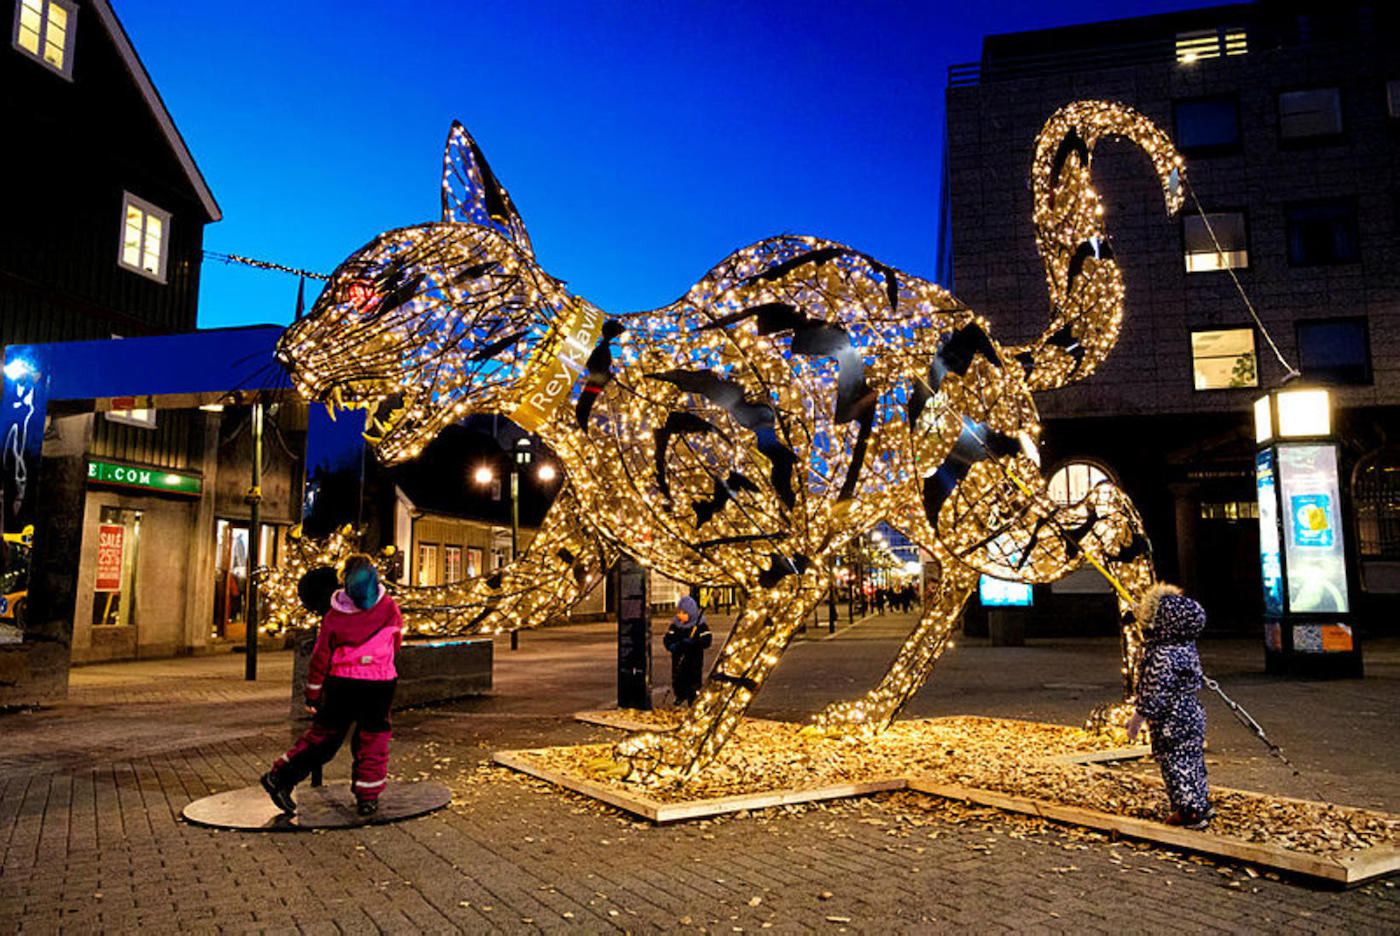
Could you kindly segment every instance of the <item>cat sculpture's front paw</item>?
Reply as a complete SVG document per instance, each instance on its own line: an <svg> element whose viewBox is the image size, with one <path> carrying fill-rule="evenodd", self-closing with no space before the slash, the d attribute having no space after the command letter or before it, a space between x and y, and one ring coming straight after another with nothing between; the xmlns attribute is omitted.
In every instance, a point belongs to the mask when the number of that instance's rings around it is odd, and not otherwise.
<svg viewBox="0 0 1400 936"><path fill-rule="evenodd" d="M687 760L683 745L672 733L642 732L628 737L615 746L614 751L618 758L625 760L631 767L629 778L645 783L653 783L665 777L677 774Z"/></svg>

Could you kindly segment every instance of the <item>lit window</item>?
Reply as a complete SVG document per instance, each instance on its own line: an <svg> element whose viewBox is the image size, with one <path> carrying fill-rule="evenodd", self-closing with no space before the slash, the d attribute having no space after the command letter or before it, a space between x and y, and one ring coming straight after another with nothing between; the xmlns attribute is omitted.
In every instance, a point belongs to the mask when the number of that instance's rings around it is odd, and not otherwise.
<svg viewBox="0 0 1400 936"><path fill-rule="evenodd" d="M1255 334L1251 327L1223 330L1193 331L1191 337L1194 383L1194 390L1227 389L1258 386L1255 350Z"/></svg>
<svg viewBox="0 0 1400 936"><path fill-rule="evenodd" d="M1332 137L1340 135L1343 131L1339 89L1331 87L1279 93L1278 98L1280 137L1286 140L1294 140L1318 137Z"/></svg>
<svg viewBox="0 0 1400 936"><path fill-rule="evenodd" d="M1176 37L1176 56L1179 64L1190 64L1200 60L1227 56L1242 55L1248 53L1247 31L1242 27L1219 27L1214 29L1191 31L1178 33Z"/></svg>
<svg viewBox="0 0 1400 936"><path fill-rule="evenodd" d="M439 584L438 557L438 544L420 543L417 549L417 570L416 585L421 586L433 586Z"/></svg>
<svg viewBox="0 0 1400 936"><path fill-rule="evenodd" d="M1394 118L1400 118L1400 80L1391 80L1387 82L1386 88L1388 111L1389 115Z"/></svg>
<svg viewBox="0 0 1400 936"><path fill-rule="evenodd" d="M1048 483L1048 491L1052 500L1061 505L1072 505L1080 502L1088 495L1094 486L1109 479L1104 470L1091 462L1071 462L1060 467L1051 477Z"/></svg>
<svg viewBox="0 0 1400 936"><path fill-rule="evenodd" d="M115 409L107 412L105 416L108 421L150 429L156 428L157 423L155 410L146 408L136 408L132 409Z"/></svg>
<svg viewBox="0 0 1400 936"><path fill-rule="evenodd" d="M467 575L470 577L476 577L483 574L483 566L484 550L479 547L467 547ZM497 568L501 567L506 563L502 561L497 564Z"/></svg>
<svg viewBox="0 0 1400 936"><path fill-rule="evenodd" d="M166 260L168 251L170 214L130 193L124 193L119 260L120 266L164 283L166 278Z"/></svg>
<svg viewBox="0 0 1400 936"><path fill-rule="evenodd" d="M1238 212L1225 212L1184 216L1183 221L1184 253L1186 272L1193 273L1247 267L1249 262L1244 213Z"/></svg>
<svg viewBox="0 0 1400 936"><path fill-rule="evenodd" d="M112 409L104 414L107 421L149 429L155 429L157 424L156 410L148 406L137 406L138 402L149 404L150 398L128 397L111 397ZM111 338L115 340L123 339L123 335L112 333Z"/></svg>
<svg viewBox="0 0 1400 936"><path fill-rule="evenodd" d="M1286 207L1286 230L1289 262L1297 266L1332 264L1354 262L1360 259L1355 204L1348 199L1331 199L1296 203Z"/></svg>
<svg viewBox="0 0 1400 936"><path fill-rule="evenodd" d="M1257 501L1229 501L1225 502L1201 502L1200 507L1200 518L1218 520L1258 520L1259 516Z"/></svg>
<svg viewBox="0 0 1400 936"><path fill-rule="evenodd" d="M72 46L76 23L76 5L68 0L20 0L16 3L12 41L13 47L27 54L70 80L72 76Z"/></svg>
<svg viewBox="0 0 1400 936"><path fill-rule="evenodd" d="M1177 145L1182 151L1201 153L1235 146L1239 143L1237 103L1234 97L1212 97L1177 101L1174 105Z"/></svg>
<svg viewBox="0 0 1400 936"><path fill-rule="evenodd" d="M462 547L449 545L445 546L444 561L445 582L449 584L462 581Z"/></svg>
<svg viewBox="0 0 1400 936"><path fill-rule="evenodd" d="M1372 379L1367 322L1365 318L1328 319L1295 322L1301 369L1304 377L1323 383L1336 384L1370 384Z"/></svg>

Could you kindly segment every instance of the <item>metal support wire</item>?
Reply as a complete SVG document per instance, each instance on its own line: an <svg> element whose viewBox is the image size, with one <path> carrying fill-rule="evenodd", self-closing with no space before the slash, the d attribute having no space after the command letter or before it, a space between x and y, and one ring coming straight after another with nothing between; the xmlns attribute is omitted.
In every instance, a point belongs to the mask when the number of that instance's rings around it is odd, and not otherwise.
<svg viewBox="0 0 1400 936"><path fill-rule="evenodd" d="M1300 371L1288 362L1281 353L1261 319L1232 267L1223 266L1242 299L1249 313L1275 355L1287 372L1286 380L1300 376ZM1183 174L1182 180L1216 250L1218 255L1223 257L1225 252L1214 231L1213 227L1196 194L1193 187Z"/></svg>
<svg viewBox="0 0 1400 936"><path fill-rule="evenodd" d="M1314 797L1321 802L1326 799L1313 784L1310 778L1305 777L1297 767L1284 755L1280 746L1271 741L1260 724L1241 706L1224 693L1216 680L1206 676L1203 679L1205 686L1217 694L1241 723L1252 731L1267 748L1270 754L1279 760L1292 771L1293 775L1305 781L1312 790Z"/></svg>

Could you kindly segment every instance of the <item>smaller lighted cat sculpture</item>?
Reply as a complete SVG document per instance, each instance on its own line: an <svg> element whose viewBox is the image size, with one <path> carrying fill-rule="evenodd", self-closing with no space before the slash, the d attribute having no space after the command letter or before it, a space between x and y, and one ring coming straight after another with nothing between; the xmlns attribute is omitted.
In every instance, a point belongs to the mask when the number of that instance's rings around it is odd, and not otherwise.
<svg viewBox="0 0 1400 936"><path fill-rule="evenodd" d="M1119 134L1144 148L1164 189L1169 214L1179 207L1180 158L1164 132L1125 105L1092 101L1070 104L1052 116L1040 135L1032 170L1035 229L1050 292L1050 325L1038 340L1007 348L992 339L987 323L942 289L838 243L800 236L772 237L732 254L677 301L659 310L611 317L568 291L537 264L522 220L472 138L456 123L449 136L443 184L443 221L385 232L340 265L307 317L287 330L277 352L304 396L335 408L365 410L367 438L384 463L414 458L443 427L472 413L497 413L540 435L566 465L567 483L534 541L518 562L492 577L463 585L456 600L481 604L472 627L528 627L578 599L590 575L623 550L678 581L737 587L743 606L697 700L676 732L630 736L617 749L641 778L693 773L722 747L802 620L827 591L835 561L849 542L883 520L904 532L930 554L923 614L881 683L860 700L831 705L815 721L824 730L857 734L884 729L926 677L946 645L979 573L1028 582L1048 582L1090 562L1118 583L1123 620L1125 689L1132 694L1137 631L1129 609L1155 576L1140 518L1121 490L1101 482L1080 502L1065 507L1049 497L1036 453L1040 427L1031 393L1088 377L1111 349L1119 333L1124 292L1090 176L1090 153L1104 135Z"/></svg>

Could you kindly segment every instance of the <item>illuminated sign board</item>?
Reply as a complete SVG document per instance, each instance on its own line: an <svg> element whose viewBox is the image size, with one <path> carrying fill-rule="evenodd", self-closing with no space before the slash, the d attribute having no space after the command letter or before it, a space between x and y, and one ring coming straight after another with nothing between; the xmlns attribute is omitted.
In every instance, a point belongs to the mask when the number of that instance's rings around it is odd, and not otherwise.
<svg viewBox="0 0 1400 936"><path fill-rule="evenodd" d="M1283 579L1278 529L1278 506L1274 466L1273 449L1266 449L1256 454L1256 481L1259 511L1260 553L1266 615L1277 617L1283 615Z"/></svg>
<svg viewBox="0 0 1400 936"><path fill-rule="evenodd" d="M1012 606L1027 607L1032 605L1032 589L1030 584L1008 581L985 575L980 575L979 586L979 595L981 603L984 607L1001 607Z"/></svg>
<svg viewBox="0 0 1400 936"><path fill-rule="evenodd" d="M164 493L197 497L202 493L202 480L199 476L170 471L166 469L123 465L94 459L89 461L87 479L89 483L135 488Z"/></svg>
<svg viewBox="0 0 1400 936"><path fill-rule="evenodd" d="M1343 539L1340 534L1338 462L1336 447L1330 444L1287 443L1276 445L1279 517L1282 521L1287 578L1287 600L1289 613L1346 613L1350 609Z"/></svg>

